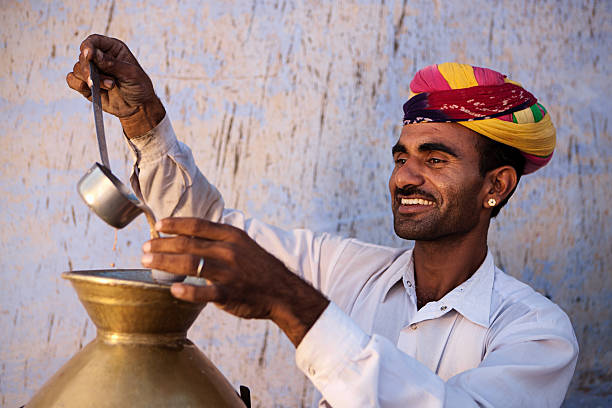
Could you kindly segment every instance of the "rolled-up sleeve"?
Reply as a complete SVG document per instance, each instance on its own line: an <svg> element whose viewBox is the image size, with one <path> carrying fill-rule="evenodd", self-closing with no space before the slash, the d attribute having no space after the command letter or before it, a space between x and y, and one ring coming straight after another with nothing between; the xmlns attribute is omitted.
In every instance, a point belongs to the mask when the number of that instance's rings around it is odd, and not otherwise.
<svg viewBox="0 0 612 408"><path fill-rule="evenodd" d="M133 139L128 140L135 159L135 163L130 181L136 195L150 207L158 219L170 216L188 216L204 218L214 221L219 221L222 215L224 206L222 196L215 187L208 182L197 167L190 149L177 138L167 115L156 127L144 135Z"/></svg>

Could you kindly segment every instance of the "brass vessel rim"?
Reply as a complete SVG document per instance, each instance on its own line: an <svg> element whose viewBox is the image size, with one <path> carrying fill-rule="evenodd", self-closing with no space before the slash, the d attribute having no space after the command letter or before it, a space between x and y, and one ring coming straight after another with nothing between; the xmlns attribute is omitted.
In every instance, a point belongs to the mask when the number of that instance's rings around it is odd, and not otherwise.
<svg viewBox="0 0 612 408"><path fill-rule="evenodd" d="M102 330L98 329L97 334L97 339L108 344L133 344L158 345L182 343L188 344L190 343L186 336L186 331L170 333L130 333Z"/></svg>
<svg viewBox="0 0 612 408"><path fill-rule="evenodd" d="M148 282L129 279L125 277L117 276L122 273L133 272L146 272L150 273L150 269L135 269L101 269L66 271L61 274L62 278L72 281L77 281L116 286L122 286L140 288L148 288L166 291L169 289L170 284L164 283ZM113 276L104 276L105 271L107 273L112 272Z"/></svg>

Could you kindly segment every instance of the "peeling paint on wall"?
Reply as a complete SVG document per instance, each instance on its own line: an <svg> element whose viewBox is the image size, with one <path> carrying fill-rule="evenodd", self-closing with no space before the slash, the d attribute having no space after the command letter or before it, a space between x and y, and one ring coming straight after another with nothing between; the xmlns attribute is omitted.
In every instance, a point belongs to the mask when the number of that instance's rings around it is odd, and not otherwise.
<svg viewBox="0 0 612 408"><path fill-rule="evenodd" d="M222 190L227 204L277 225L329 231L382 244L402 245L393 235L386 185L391 166L390 148L399 134L402 104L407 97L409 81L418 68L433 63L454 60L497 69L534 91L552 114L558 131L558 146L552 163L534 175L525 177L512 200L491 227L490 244L499 265L555 301L571 316L582 350L571 393L612 394L611 315L612 303L610 185L612 142L608 125L612 111L606 89L610 88L612 3L603 1L547 1L518 3L509 0L461 2L420 1L366 1L320 2L276 1L176 2L165 0L96 2L15 0L4 3L0 15L0 105L3 121L0 142L2 210L0 313L0 401L2 406L20 406L75 352L96 334L70 286L58 276L64 270L139 266L140 244L148 238L144 218L119 231L117 250L113 252L114 230L92 215L76 195L75 183L98 156L90 105L66 87L64 78L74 65L80 42L92 31L124 39L149 73L181 139L191 146L200 169ZM293 347L276 326L263 322L236 319L208 306L188 334L233 383L250 386L255 406L304 406L309 404L313 389L295 367ZM122 180L128 180L131 162L118 121L105 117L111 164Z"/></svg>

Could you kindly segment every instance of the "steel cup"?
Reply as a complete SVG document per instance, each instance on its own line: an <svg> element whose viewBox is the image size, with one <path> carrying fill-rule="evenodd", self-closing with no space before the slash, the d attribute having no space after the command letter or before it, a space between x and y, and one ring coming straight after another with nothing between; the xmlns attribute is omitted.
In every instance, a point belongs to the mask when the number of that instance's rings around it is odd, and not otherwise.
<svg viewBox="0 0 612 408"><path fill-rule="evenodd" d="M120 229L124 227L140 214L143 212L140 201L128 188L103 165L96 162L80 180L77 185L77 191L86 204L102 219L111 226Z"/></svg>
<svg viewBox="0 0 612 408"><path fill-rule="evenodd" d="M86 204L102 219L107 223L112 226L119 229L124 227L140 214L144 212L144 206L134 194L116 177L112 173L106 166L96 162L80 180L77 185L77 191ZM185 276L170 273L153 269L151 273L154 280L161 283L168 283L184 281Z"/></svg>

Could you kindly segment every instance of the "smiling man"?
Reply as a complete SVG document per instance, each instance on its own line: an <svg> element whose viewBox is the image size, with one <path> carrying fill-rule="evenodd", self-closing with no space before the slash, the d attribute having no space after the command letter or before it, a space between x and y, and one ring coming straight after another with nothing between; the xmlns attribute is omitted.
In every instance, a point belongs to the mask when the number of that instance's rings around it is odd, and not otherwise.
<svg viewBox="0 0 612 408"><path fill-rule="evenodd" d="M418 309L432 301L437 301L452 289L468 279L484 260L487 253L486 241L490 211L483 211L483 204L490 198L498 200L508 195L518 178L509 166L501 168L499 174L492 174L486 179L479 169L480 154L478 150L481 136L459 125L429 123L420 125L406 125L397 144L392 148L395 166L389 181L394 219L394 228L397 235L403 238L416 240L413 256L418 272L416 276L416 296ZM442 254L453 255L446 258Z"/></svg>
<svg viewBox="0 0 612 408"><path fill-rule="evenodd" d="M284 231L247 217L241 212L224 208L222 197L198 170L188 147L179 142L149 79L124 43L103 36L91 36L81 44L81 55L67 79L69 86L89 98L88 61L93 60L103 72L103 109L119 117L136 159L131 186L160 218L157 229L173 236L145 242L142 261L145 266L208 279L206 287L175 283L170 289L175 297L194 302L212 302L238 317L270 319L284 331L296 347L296 363L321 393L315 402L323 407L439 407L502 406L525 407L560 406L576 365L578 347L569 319L556 305L527 286L498 269L486 244L490 220L509 199L523 174L533 172L551 159L556 134L547 112L528 91L495 71L455 63L430 66L418 72L411 84L412 95L404 107L404 124L400 138L392 149L394 167L389 183L396 235L416 242L413 249L384 247L306 230Z"/></svg>

